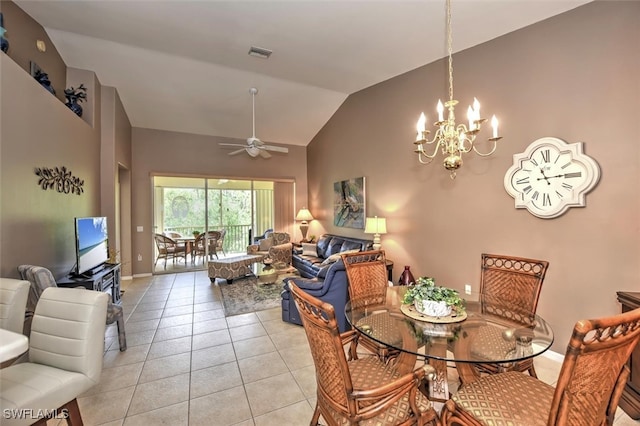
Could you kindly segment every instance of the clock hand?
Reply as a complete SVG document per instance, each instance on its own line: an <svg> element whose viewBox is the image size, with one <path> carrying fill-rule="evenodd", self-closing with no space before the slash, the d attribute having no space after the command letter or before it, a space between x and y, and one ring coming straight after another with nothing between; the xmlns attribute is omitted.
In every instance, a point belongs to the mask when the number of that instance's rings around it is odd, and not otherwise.
<svg viewBox="0 0 640 426"><path fill-rule="evenodd" d="M548 185L552 185L551 184L548 179L548 178L545 174L543 169L540 169L541 173L542 173L543 179L545 179ZM542 178L538 178L538 180L542 180Z"/></svg>

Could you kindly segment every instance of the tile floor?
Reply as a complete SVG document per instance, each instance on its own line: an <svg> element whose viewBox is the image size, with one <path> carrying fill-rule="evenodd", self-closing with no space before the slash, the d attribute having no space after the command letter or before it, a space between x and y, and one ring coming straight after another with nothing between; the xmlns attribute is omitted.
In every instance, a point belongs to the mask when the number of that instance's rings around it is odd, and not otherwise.
<svg viewBox="0 0 640 426"><path fill-rule="evenodd" d="M123 426L138 425L151 426L160 425L255 426L308 425L315 405L315 380L313 363L303 328L282 322L279 308L225 318L218 286L210 283L205 271L152 276L122 282L128 350L120 353L114 328L108 329L103 373L100 384L83 394L78 400L85 425ZM536 369L541 379L554 384L560 364L540 356L536 361ZM619 410L615 426L638 426L640 422L635 422ZM66 422L51 420L48 425L60 425Z"/></svg>

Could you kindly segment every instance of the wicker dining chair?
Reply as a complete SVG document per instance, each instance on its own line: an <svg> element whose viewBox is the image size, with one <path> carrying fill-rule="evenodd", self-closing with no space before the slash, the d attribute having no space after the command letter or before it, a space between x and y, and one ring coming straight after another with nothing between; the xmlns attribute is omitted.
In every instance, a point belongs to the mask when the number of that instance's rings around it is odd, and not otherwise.
<svg viewBox="0 0 640 426"><path fill-rule="evenodd" d="M206 233L204 232L198 235L195 240L193 246L193 250L192 254L194 262L196 261L198 256L203 256L203 264L204 262L206 253L208 252L209 259L213 259L214 254L218 260L217 250L218 242L221 237L221 233L218 231L207 231Z"/></svg>
<svg viewBox="0 0 640 426"><path fill-rule="evenodd" d="M310 347L316 371L317 395L316 405L310 425L318 425L321 414L325 423L330 426L345 425L416 425L437 424L438 417L430 402L417 388L425 378L433 378L435 371L431 366L425 365L407 374L401 374L393 368L386 365L373 355L358 358L357 347L351 345L347 352L344 347L358 340L358 334L351 330L340 335L333 306L307 294L290 281L288 285L301 317Z"/></svg>
<svg viewBox="0 0 640 426"><path fill-rule="evenodd" d="M503 255L482 254L482 269L480 287L480 295L492 299L510 307L525 312L535 313L537 308L540 293L548 265L547 261ZM523 372L528 371L531 376L537 377L532 358L507 365L503 364L475 364L480 372L492 374L508 370ZM489 350L490 342L500 342L504 340L501 335L491 335L498 330L492 327L480 328L477 340L479 345L470 349L478 358L482 358L482 352ZM495 350L503 350L499 344L495 346Z"/></svg>
<svg viewBox="0 0 640 426"><path fill-rule="evenodd" d="M345 268L349 284L349 294L352 305L359 303L366 303L372 305L385 303L388 284L388 278L385 253L382 249L353 253L347 253L341 255ZM368 337L365 333L358 342L364 347L378 355L382 361L388 362L397 356L399 352ZM391 325L379 323L381 316L373 316L363 319L363 321L379 321L375 324L368 324L375 332L386 333L395 333L396 342L402 342L402 337ZM391 340L388 335L385 340Z"/></svg>
<svg viewBox="0 0 640 426"><path fill-rule="evenodd" d="M442 409L442 424L478 425L501 424L534 426L579 425L612 425L617 406L630 372L626 364L632 352L640 339L640 308L617 315L598 319L578 321L573 330L555 388L533 377L514 371L484 376L474 382L462 385Z"/></svg>
<svg viewBox="0 0 640 426"><path fill-rule="evenodd" d="M186 261L186 249L184 244L180 245L173 239L162 234L156 233L154 236L158 253L154 263L154 267L156 266L159 259L164 259L164 268L166 271L167 260L172 259L175 265L175 258L182 258Z"/></svg>

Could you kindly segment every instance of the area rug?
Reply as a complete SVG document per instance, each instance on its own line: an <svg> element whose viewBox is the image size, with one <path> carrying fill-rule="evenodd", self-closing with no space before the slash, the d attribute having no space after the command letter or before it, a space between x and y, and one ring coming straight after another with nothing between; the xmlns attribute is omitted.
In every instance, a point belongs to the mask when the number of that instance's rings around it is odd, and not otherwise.
<svg viewBox="0 0 640 426"><path fill-rule="evenodd" d="M298 276L294 274L287 274L279 277L276 282L272 284L258 285L256 277L247 277L233 280L230 285L220 280L219 287L222 293L225 316L230 316L269 309L281 306L281 298L280 294L283 288L283 279L287 277Z"/></svg>

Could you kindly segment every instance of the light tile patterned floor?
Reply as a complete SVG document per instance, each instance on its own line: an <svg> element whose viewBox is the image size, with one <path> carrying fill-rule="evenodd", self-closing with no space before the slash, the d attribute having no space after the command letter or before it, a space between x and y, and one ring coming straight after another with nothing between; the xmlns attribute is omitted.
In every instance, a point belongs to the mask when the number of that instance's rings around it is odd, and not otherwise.
<svg viewBox="0 0 640 426"><path fill-rule="evenodd" d="M194 426L255 426L308 425L315 405L315 371L303 328L282 322L280 308L225 318L219 287L210 283L205 271L152 276L123 282L128 350L120 353L114 326L107 331L107 348L101 382L78 399L81 412L86 425L123 426L187 425ZM535 362L539 378L554 384L561 364L540 356ZM616 426L639 426L619 410ZM60 425L66 422L51 420L48 425ZM455 381L455 370L452 370L452 389Z"/></svg>

